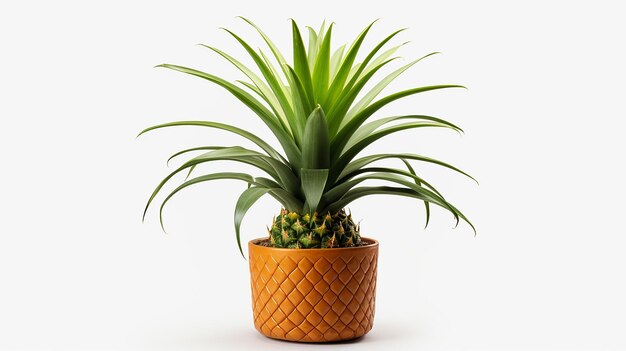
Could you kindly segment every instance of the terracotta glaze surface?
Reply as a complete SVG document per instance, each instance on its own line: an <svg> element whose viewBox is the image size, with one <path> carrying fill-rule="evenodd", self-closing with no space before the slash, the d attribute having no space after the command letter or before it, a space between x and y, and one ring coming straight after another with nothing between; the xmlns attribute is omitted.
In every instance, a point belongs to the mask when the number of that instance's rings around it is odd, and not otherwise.
<svg viewBox="0 0 626 351"><path fill-rule="evenodd" d="M366 238L362 238L367 245L348 248L320 249L282 249L257 245L266 238L251 240L248 245L251 277L253 316L256 329L267 337L292 341L309 342L327 342L353 339L364 335L372 329L374 316L378 249L378 241Z"/></svg>

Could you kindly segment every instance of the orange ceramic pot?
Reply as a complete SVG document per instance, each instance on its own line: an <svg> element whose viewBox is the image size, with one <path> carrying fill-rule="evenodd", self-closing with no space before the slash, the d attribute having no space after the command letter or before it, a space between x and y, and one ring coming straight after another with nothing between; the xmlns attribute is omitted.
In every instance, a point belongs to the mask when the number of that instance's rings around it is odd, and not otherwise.
<svg viewBox="0 0 626 351"><path fill-rule="evenodd" d="M366 238L361 238L366 245L348 248L316 249L289 249L266 247L257 244L267 238L251 240L248 245L251 277L253 316L255 328L265 336L278 339L303 342L327 342L354 339L362 336L372 329L374 317L378 248L378 241Z"/></svg>

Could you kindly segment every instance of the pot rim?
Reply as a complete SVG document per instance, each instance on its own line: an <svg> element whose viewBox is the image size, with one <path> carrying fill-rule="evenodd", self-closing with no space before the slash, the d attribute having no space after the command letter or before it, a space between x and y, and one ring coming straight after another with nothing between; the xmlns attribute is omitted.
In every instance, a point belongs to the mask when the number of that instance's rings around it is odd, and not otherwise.
<svg viewBox="0 0 626 351"><path fill-rule="evenodd" d="M257 249L265 249L278 251L291 252L300 252L304 251L311 252L335 252L340 251L361 250L374 248L378 248L379 244L377 240L371 238L365 237L361 237L361 239L370 242L366 245L350 247L326 248L314 248L302 249L284 248L280 248L264 246L256 245L260 242L269 239L266 237L262 237L253 239L248 242L248 247L254 247Z"/></svg>

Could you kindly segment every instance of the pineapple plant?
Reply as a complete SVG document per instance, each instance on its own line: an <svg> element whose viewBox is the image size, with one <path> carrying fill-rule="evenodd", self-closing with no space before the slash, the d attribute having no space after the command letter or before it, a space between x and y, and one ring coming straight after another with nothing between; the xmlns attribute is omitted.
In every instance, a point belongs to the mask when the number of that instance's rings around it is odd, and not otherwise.
<svg viewBox="0 0 626 351"><path fill-rule="evenodd" d="M375 21L363 29L353 42L332 48L333 24L323 23L318 30L306 26L309 41L305 44L300 27L291 20L292 60L288 60L264 31L250 20L241 18L257 32L269 50L256 50L236 33L224 29L247 53L256 66L252 69L221 49L208 45L201 45L228 61L248 79L233 82L200 70L172 64L163 64L156 66L197 77L222 87L258 116L276 138L279 149L248 130L231 124L201 120L178 121L156 125L143 130L139 135L158 129L177 126L196 126L229 132L256 144L255 150L239 146L207 145L190 148L175 153L170 159L195 153L163 179L150 196L143 214L143 219L157 196L175 176L185 172L187 178L163 199L158 216L163 227L163 206L178 192L190 186L215 180L230 179L243 181L248 187L239 195L234 212L234 226L237 245L243 256L239 229L246 213L257 200L266 195L272 196L283 207L267 228L267 238L249 242L255 325L266 336L295 341L330 341L353 338L365 334L372 326L377 253L377 241L360 237L359 226L346 211L346 206L361 197L380 194L410 197L423 202L428 226L432 203L450 212L458 224L461 219L474 228L471 222L432 185L415 172L414 163L421 162L442 166L473 179L470 175L447 163L414 153L385 153L362 156L363 150L380 139L404 130L422 128L444 128L463 133L460 127L441 118L419 114L410 114L373 118L380 109L397 100L430 91L465 87L452 84L421 86L378 97L388 85L413 65L438 53L429 53L393 70L374 82L381 70L396 62L395 52L405 44L386 46L405 29L393 31L358 59L363 44ZM302 299L317 301L315 305L292 302L290 307L280 303L281 298L266 295L267 291L292 296L296 288L287 286L284 276L267 277L272 272L286 272L299 277L298 289L316 283ZM195 167L214 161L233 161L253 166L261 175L229 171L195 175ZM384 160L397 160L401 167L382 166L377 163ZM370 180L383 181L386 185L373 186L361 184ZM277 317L274 313L291 313L288 318ZM346 286L358 286L348 296ZM320 307L325 303L332 305L331 309ZM321 322L319 311L325 311ZM310 314L302 314L308 307Z"/></svg>

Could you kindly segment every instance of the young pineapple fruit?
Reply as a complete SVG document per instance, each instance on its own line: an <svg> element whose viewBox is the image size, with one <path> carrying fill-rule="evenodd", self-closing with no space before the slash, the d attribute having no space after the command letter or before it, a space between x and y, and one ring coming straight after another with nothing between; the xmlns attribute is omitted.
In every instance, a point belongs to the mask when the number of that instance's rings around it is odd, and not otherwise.
<svg viewBox="0 0 626 351"><path fill-rule="evenodd" d="M271 228L268 228L271 246L281 248L324 248L347 247L356 246L361 244L361 238L359 232L359 227L352 219L351 214L347 214L343 209L332 215L328 213L322 216L317 213L303 215L296 212L292 212L282 208L280 214L276 216Z"/></svg>

